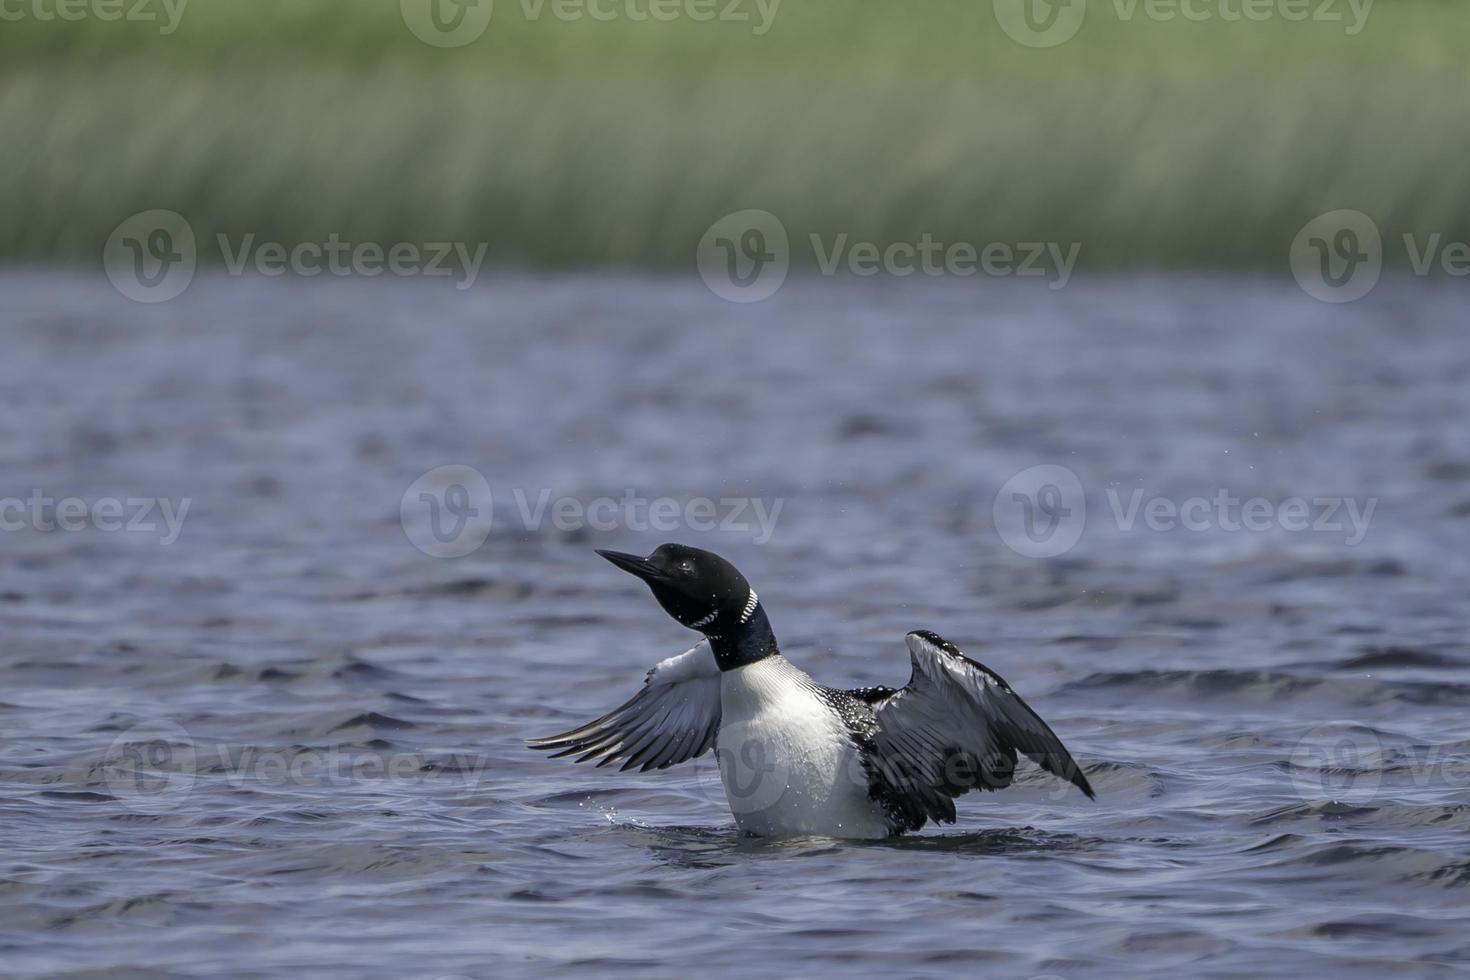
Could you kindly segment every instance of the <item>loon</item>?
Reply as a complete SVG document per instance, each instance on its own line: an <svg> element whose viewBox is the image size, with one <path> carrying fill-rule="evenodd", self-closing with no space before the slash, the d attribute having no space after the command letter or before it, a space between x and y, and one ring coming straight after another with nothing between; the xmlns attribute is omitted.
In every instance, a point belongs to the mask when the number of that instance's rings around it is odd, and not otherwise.
<svg viewBox="0 0 1470 980"><path fill-rule="evenodd" d="M663 769L714 749L730 809L742 834L761 837L882 838L957 819L953 799L971 790L999 790L1012 783L1018 751L1095 799L1088 780L1051 728L998 675L931 631L916 630L905 637L913 670L907 686L838 690L821 685L783 656L758 595L732 563L711 552L678 544L663 544L647 557L601 550L596 553L645 582L662 608L682 625L705 635L696 647L654 665L637 695L598 719L561 734L527 741L529 747L606 766L622 760L621 769Z"/></svg>

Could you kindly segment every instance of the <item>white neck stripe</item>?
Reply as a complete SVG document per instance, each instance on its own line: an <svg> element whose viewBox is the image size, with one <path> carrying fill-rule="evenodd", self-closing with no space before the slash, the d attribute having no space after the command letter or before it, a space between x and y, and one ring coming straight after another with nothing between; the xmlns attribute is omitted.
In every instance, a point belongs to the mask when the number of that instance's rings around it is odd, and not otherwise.
<svg viewBox="0 0 1470 980"><path fill-rule="evenodd" d="M749 590L749 595L740 619L741 624L747 623L753 614L759 602L758 596L753 588Z"/></svg>

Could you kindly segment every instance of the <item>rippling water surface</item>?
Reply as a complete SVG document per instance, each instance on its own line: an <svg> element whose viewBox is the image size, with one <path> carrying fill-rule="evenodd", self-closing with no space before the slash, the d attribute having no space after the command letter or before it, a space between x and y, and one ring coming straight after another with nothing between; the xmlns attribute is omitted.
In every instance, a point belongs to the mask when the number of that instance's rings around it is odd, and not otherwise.
<svg viewBox="0 0 1470 980"><path fill-rule="evenodd" d="M155 530L45 530L58 515L8 509L0 587L0 972L11 975L342 977L681 976L693 967L736 975L1039 976L1440 974L1470 965L1470 655L1465 636L1470 470L1470 351L1460 293L1389 282L1356 305L1330 309L1275 281L1120 279L1045 286L796 281L754 309L725 305L684 280L498 277L463 293L437 283L299 283L203 277L173 303L137 307L89 275L21 269L0 277L1 498L116 499L139 524L134 498L189 503L176 541L154 511ZM934 628L1007 677L1062 734L1099 790L1094 804L1028 772L1010 792L963 799L959 824L880 843L739 839L708 758L647 776L578 767L527 752L519 740L588 719L634 691L647 667L690 642L634 581L594 557L593 546L643 551L668 538L722 550L756 582L788 656L829 684L903 683L907 629ZM474 466L492 487L495 521L484 546L460 560L426 556L405 537L399 504L416 477L448 462ZM1042 463L1068 467L1085 491L1085 527L1075 548L1046 559L1006 546L992 507L1010 477ZM549 499L751 497L779 510L769 542L755 529L653 531L636 511L608 531L524 512ZM1129 500L1215 498L1349 498L1368 527L1236 529L1237 510L1195 512L1197 530L1124 524Z"/></svg>

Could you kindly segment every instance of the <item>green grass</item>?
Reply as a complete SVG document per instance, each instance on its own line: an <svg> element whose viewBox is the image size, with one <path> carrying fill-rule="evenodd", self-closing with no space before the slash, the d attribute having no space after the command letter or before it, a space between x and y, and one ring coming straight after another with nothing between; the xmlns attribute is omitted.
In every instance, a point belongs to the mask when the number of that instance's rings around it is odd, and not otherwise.
<svg viewBox="0 0 1470 980"><path fill-rule="evenodd" d="M191 0L175 33L163 37L155 25L97 21L0 23L0 258L92 261L119 220L145 208L168 207L188 216L209 253L216 233L282 241L488 241L497 260L516 264L689 266L698 237L722 213L754 206L779 215L808 262L807 233L886 241L1078 241L1083 266L1278 267L1296 230L1315 213L1343 207L1368 211L1388 235L1414 230L1470 240L1470 126L1470 14L1454 0L1377 0L1362 33L1349 38L1342 24L1119 21L1112 3L1093 0L1080 33L1061 47L1036 51L1003 35L986 0L873 3L785 0L763 37L746 24L525 21L519 0L500 0L487 32L468 46L447 51L421 43L405 28L396 0Z"/></svg>

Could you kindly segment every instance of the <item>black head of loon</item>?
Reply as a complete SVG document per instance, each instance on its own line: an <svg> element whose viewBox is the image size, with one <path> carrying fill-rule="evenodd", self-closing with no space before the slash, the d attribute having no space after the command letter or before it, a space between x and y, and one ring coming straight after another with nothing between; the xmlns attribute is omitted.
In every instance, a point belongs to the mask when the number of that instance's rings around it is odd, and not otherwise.
<svg viewBox="0 0 1470 980"><path fill-rule="evenodd" d="M755 591L732 564L712 552L669 542L662 545L646 558L614 551L598 550L597 554L646 582L661 607L682 626L702 632L710 641L717 662L724 671L742 666L778 652L775 639Z"/></svg>

